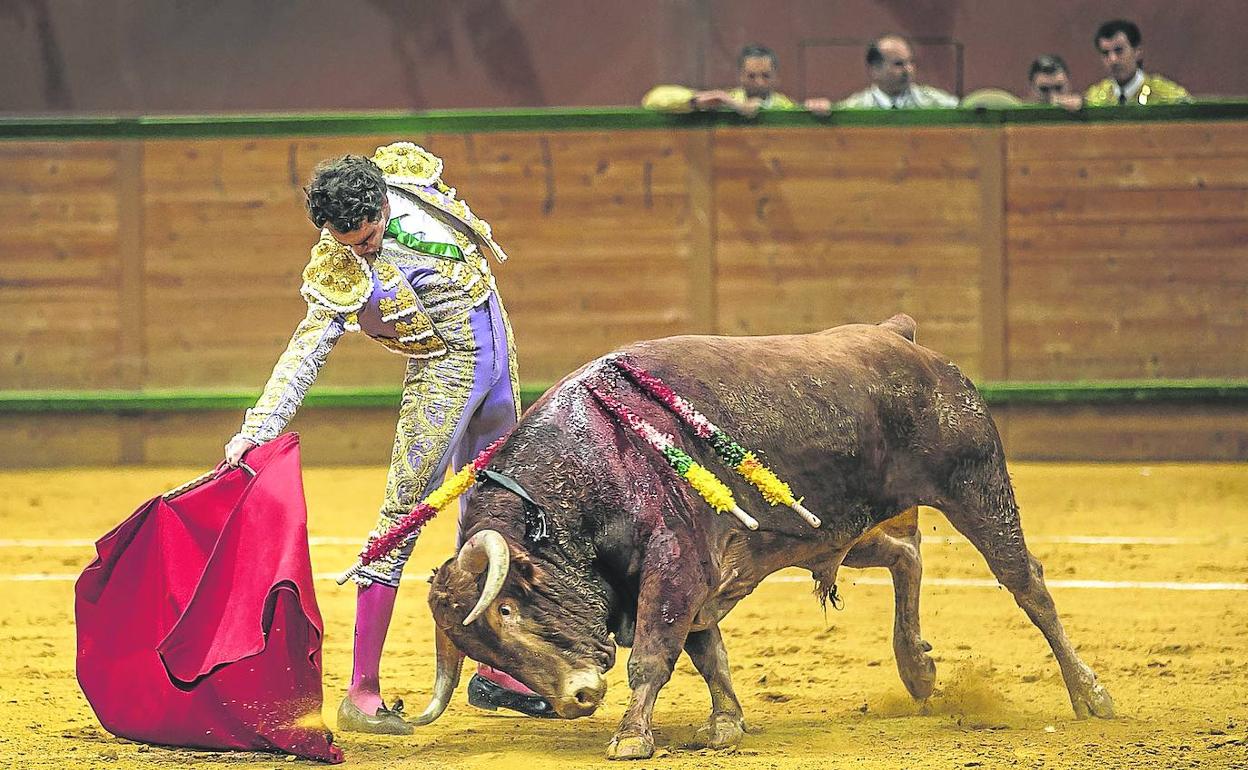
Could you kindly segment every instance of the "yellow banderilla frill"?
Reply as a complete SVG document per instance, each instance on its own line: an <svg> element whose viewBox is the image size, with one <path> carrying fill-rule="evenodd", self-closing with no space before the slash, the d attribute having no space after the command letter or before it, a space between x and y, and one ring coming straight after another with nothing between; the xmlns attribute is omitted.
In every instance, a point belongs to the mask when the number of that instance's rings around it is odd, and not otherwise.
<svg viewBox="0 0 1248 770"><path fill-rule="evenodd" d="M711 507L718 512L730 511L748 528L752 530L758 529L759 523L737 505L731 490L710 471L696 462L690 464L683 476Z"/></svg>

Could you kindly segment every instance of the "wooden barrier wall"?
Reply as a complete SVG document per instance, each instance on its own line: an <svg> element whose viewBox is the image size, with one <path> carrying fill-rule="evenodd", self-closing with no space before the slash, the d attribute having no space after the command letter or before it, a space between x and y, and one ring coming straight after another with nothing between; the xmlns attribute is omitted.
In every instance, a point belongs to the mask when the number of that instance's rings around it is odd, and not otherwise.
<svg viewBox="0 0 1248 770"><path fill-rule="evenodd" d="M516 330L523 380L549 382L589 359L631 340L688 332L755 334L807 331L906 312L918 318L920 341L947 354L977 380L1062 380L1248 376L1248 124L1229 122L1089 125L656 129L239 139L174 139L0 143L0 199L8 224L0 230L0 305L11 331L0 337L0 389L139 389L232 386L259 389L304 307L296 289L314 232L302 213L300 188L318 159L411 138L446 159L446 178L492 226L513 260L494 269ZM322 383L397 386L403 361L350 334L334 353Z"/></svg>

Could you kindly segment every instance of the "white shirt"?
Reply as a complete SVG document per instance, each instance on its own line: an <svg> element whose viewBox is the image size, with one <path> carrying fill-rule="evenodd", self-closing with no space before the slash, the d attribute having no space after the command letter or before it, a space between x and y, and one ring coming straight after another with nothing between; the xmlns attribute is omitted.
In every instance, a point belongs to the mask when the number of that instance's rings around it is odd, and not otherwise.
<svg viewBox="0 0 1248 770"><path fill-rule="evenodd" d="M838 103L841 108L876 109L945 108L952 108L958 105L958 98L931 85L913 84L905 91L895 97L888 96L878 86L873 84L869 88L854 94Z"/></svg>
<svg viewBox="0 0 1248 770"><path fill-rule="evenodd" d="M387 192L390 205L390 218L399 218L403 231L425 241L454 244L456 241L450 229L404 193L388 188Z"/></svg>
<svg viewBox="0 0 1248 770"><path fill-rule="evenodd" d="M1115 81L1112 83L1113 93L1115 101L1121 101L1124 93L1126 94L1126 102L1133 103L1145 80L1146 76L1142 69L1137 68L1136 72L1132 79L1125 86L1121 86Z"/></svg>

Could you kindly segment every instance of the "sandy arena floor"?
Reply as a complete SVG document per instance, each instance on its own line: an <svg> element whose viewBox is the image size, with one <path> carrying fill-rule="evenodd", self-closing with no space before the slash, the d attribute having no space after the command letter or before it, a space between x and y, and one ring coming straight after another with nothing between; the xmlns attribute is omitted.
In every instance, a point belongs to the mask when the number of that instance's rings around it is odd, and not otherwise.
<svg viewBox="0 0 1248 770"><path fill-rule="evenodd" d="M841 572L845 610L822 615L806 576L792 570L768 581L723 624L735 681L751 730L737 751L714 752L685 747L710 706L705 686L685 657L658 702L655 720L658 755L630 767L783 770L794 768L875 768L1048 767L1109 768L1248 767L1248 469L1241 465L1016 465L1012 467L1031 549L1042 559L1066 629L1116 699L1119 719L1076 722L1047 644L1006 592L995 586L978 554L933 511L925 511L923 627L938 664L938 693L924 710L907 698L891 657L892 598L885 570ZM0 473L0 581L7 599L0 609L0 764L17 768L279 767L297 764L275 754L174 751L117 740L101 730L74 679L73 580L94 554L89 545L145 499L196 474L191 468ZM462 690L440 721L407 739L339 735L350 768L483 768L506 764L527 769L608 766L602 754L628 699L623 657L611 676L607 703L595 716L571 723L484 714L466 705ZM412 712L421 710L433 679L432 640L423 579L452 549L453 517L443 516L424 533L409 570L410 583L401 599L383 670L387 697L403 696ZM312 536L331 540L311 547L315 571L326 574L346 567L371 523L385 476L381 469L310 469L306 474ZM327 719L331 720L348 678L354 590L322 579L317 585L327 633L324 656Z"/></svg>

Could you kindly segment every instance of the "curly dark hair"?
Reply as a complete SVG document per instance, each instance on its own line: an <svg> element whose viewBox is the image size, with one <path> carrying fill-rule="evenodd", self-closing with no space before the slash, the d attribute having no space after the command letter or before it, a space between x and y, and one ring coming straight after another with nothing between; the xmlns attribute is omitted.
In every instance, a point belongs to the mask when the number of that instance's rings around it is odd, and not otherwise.
<svg viewBox="0 0 1248 770"><path fill-rule="evenodd" d="M347 155L337 159L322 162L315 168L311 182L305 190L307 212L312 222L319 228L327 225L339 232L351 232L361 227L364 223L377 221L386 202L386 186L382 170L369 159L358 155Z"/></svg>

